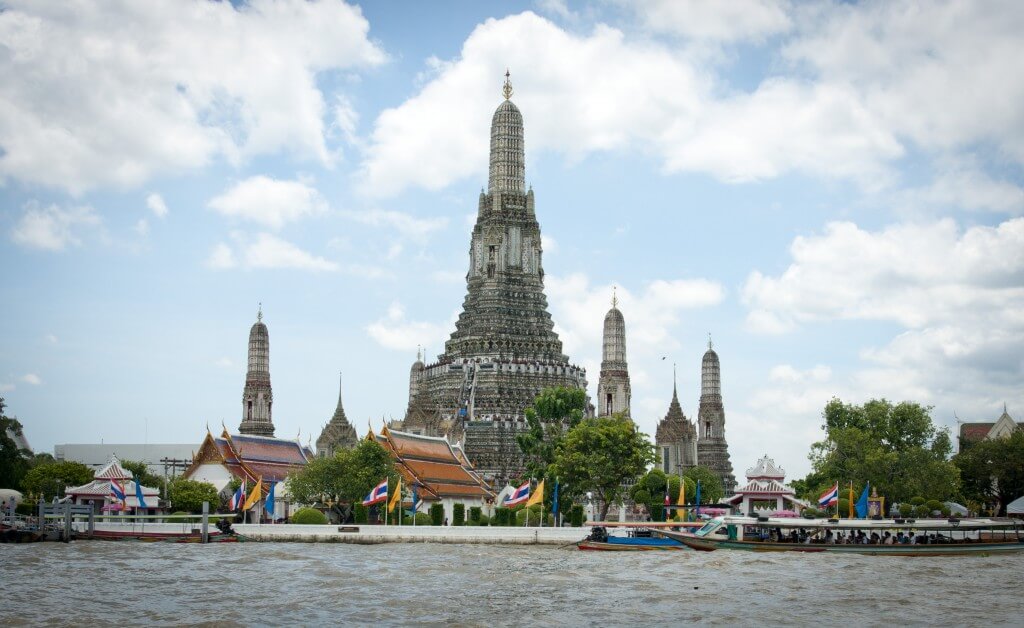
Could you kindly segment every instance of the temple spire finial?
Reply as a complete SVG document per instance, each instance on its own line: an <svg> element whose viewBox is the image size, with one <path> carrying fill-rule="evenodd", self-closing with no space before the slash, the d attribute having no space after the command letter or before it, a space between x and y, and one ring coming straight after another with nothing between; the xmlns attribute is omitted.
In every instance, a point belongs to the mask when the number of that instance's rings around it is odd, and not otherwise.
<svg viewBox="0 0 1024 628"><path fill-rule="evenodd" d="M513 90L512 86L510 82L510 73L507 67L505 76L505 80L502 91L503 95L506 100L509 100L513 94Z"/></svg>
<svg viewBox="0 0 1024 628"><path fill-rule="evenodd" d="M674 361L673 366L673 396L676 397L677 395L677 373L676 364Z"/></svg>
<svg viewBox="0 0 1024 628"><path fill-rule="evenodd" d="M617 298L617 287L613 285L613 290L612 307L616 309L618 301Z"/></svg>
<svg viewBox="0 0 1024 628"><path fill-rule="evenodd" d="M260 301L258 304L258 313L257 318L258 322L262 322L262 305Z"/></svg>
<svg viewBox="0 0 1024 628"><path fill-rule="evenodd" d="M708 332L708 349L711 350L713 349L713 344L711 334L711 332Z"/></svg>

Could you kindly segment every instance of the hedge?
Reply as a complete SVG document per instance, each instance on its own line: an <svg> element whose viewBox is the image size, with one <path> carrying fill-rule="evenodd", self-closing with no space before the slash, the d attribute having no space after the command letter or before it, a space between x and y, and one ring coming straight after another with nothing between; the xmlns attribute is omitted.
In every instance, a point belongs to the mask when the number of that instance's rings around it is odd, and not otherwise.
<svg viewBox="0 0 1024 628"><path fill-rule="evenodd" d="M481 520L482 512L480 507L476 506L470 507L469 520L472 523L478 522Z"/></svg>
<svg viewBox="0 0 1024 628"><path fill-rule="evenodd" d="M431 516L427 513L417 512L416 514L415 525L419 526L428 526L432 524ZM413 519L409 516L405 516L402 521L402 525L414 525Z"/></svg>
<svg viewBox="0 0 1024 628"><path fill-rule="evenodd" d="M510 521L510 516L511 512L509 508L505 507L496 507L492 525L497 526L508 526Z"/></svg>
<svg viewBox="0 0 1024 628"><path fill-rule="evenodd" d="M368 508L360 503L355 503L353 506L353 519L356 524L364 524L368 523Z"/></svg>
<svg viewBox="0 0 1024 628"><path fill-rule="evenodd" d="M584 509L582 505L578 504L572 506L570 513L570 524L574 527L582 527L584 522Z"/></svg>
<svg viewBox="0 0 1024 628"><path fill-rule="evenodd" d="M455 503L453 506L453 517L452 526L463 526L465 522L465 505L461 503Z"/></svg>
<svg viewBox="0 0 1024 628"><path fill-rule="evenodd" d="M323 525L328 523L327 517L319 510L308 507L300 509L293 514L290 519L290 523L304 525Z"/></svg>
<svg viewBox="0 0 1024 628"><path fill-rule="evenodd" d="M431 504L431 506L429 510L431 519L431 525L438 526L442 526L444 518L444 509L443 505L439 503Z"/></svg>

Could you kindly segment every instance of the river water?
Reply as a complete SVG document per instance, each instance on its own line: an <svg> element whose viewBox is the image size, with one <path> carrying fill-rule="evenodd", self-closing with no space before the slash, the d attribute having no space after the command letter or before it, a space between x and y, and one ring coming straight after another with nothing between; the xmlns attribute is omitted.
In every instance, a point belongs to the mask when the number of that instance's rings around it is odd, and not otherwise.
<svg viewBox="0 0 1024 628"><path fill-rule="evenodd" d="M805 625L884 624L1023 625L1024 621L1024 556L929 558L864 557L732 552L588 552L550 547L418 544L375 545L258 543L201 545L156 543L150 544L79 541L69 544L0 545L2 606L0 624L108 624L112 623L249 625L400 624L467 625L674 625L697 622L725 625L786 624Z"/></svg>

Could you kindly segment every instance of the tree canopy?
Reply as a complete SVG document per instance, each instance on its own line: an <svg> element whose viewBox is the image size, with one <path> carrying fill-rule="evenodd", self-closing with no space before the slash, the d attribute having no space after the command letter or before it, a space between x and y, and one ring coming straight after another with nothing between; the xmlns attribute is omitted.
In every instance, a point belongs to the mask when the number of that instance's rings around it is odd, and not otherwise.
<svg viewBox="0 0 1024 628"><path fill-rule="evenodd" d="M871 400L861 405L847 404L834 397L823 409L825 440L813 444L809 457L812 463L812 473L801 482L805 495L820 492L837 481L844 485L852 480L856 492L868 482L891 504L906 501L916 495L926 495L939 500L949 500L959 492L960 471L949 459L952 447L948 430L935 428L930 415L931 408L907 401L896 404L884 399Z"/></svg>
<svg viewBox="0 0 1024 628"><path fill-rule="evenodd" d="M164 483L164 477L151 473L147 464L141 461L123 460L120 463L121 467L132 473L134 480L138 482L143 486L162 490Z"/></svg>
<svg viewBox="0 0 1024 628"><path fill-rule="evenodd" d="M692 503L695 497L695 484L693 480L675 475L666 475L661 469L653 468L641 477L631 489L630 496L634 502L645 507L653 520L658 521L664 520L665 512L664 505L665 495L667 494L672 505L677 504L681 483L685 486L684 499L686 503ZM675 513L669 513L670 517Z"/></svg>
<svg viewBox="0 0 1024 628"><path fill-rule="evenodd" d="M623 482L637 479L656 458L655 449L645 434L639 432L633 422L623 417L613 416L582 420L561 439L556 448L550 472L561 479L567 496L576 497L587 491L593 491L600 500L602 505L600 516L602 520L606 517L609 504L620 501Z"/></svg>
<svg viewBox="0 0 1024 628"><path fill-rule="evenodd" d="M289 494L298 502L311 504L317 502L348 503L361 501L372 488L388 477L393 488L399 476L388 452L377 442L363 439L353 448L336 451L334 456L313 459L302 469L288 476L287 483Z"/></svg>
<svg viewBox="0 0 1024 628"><path fill-rule="evenodd" d="M525 457L526 478L543 478L549 475L549 469L555 459L555 452L567 429L572 430L583 418L586 407L586 392L582 389L559 387L551 387L543 390L535 399L533 405L525 410L527 429L516 437L517 444Z"/></svg>
<svg viewBox="0 0 1024 628"><path fill-rule="evenodd" d="M22 434L22 427L19 421L4 415L5 404L4 399L0 396L0 488L20 489L22 481L31 466L31 452L19 448L13 438L9 437L8 432L18 435Z"/></svg>
<svg viewBox="0 0 1024 628"><path fill-rule="evenodd" d="M192 513L201 513L203 502L208 502L212 513L220 504L220 496L215 486L206 482L177 478L168 484L168 495L173 511L186 511Z"/></svg>
<svg viewBox="0 0 1024 628"><path fill-rule="evenodd" d="M998 504L1000 513L1004 513L1008 503L1024 494L1024 430L1017 429L1007 437L981 440L964 449L954 459L954 463L960 468L962 483L962 493L967 500L980 504Z"/></svg>
<svg viewBox="0 0 1024 628"><path fill-rule="evenodd" d="M699 480L701 489L701 504L716 504L725 496L720 477L712 471L707 466L696 466L684 472L684 477L692 481L695 485Z"/></svg>
<svg viewBox="0 0 1024 628"><path fill-rule="evenodd" d="M93 470L81 463L69 461L57 461L38 465L29 470L22 482L23 489L29 493L41 495L44 500L48 501L55 497L64 497L66 487L80 486L90 482L94 476Z"/></svg>

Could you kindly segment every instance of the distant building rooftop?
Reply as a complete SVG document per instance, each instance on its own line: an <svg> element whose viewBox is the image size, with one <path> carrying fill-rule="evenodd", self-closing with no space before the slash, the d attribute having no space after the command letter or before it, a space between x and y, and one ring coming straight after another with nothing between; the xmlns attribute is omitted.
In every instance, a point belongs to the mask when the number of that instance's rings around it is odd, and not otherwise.
<svg viewBox="0 0 1024 628"><path fill-rule="evenodd" d="M151 473L162 476L166 473L168 476L179 475L191 464L194 452L197 448L196 444L106 444L63 444L54 446L54 457L58 460L64 460L82 463L97 471L108 465L113 455L120 460L141 461L146 463ZM170 461L177 460L177 464L163 463L165 459Z"/></svg>

